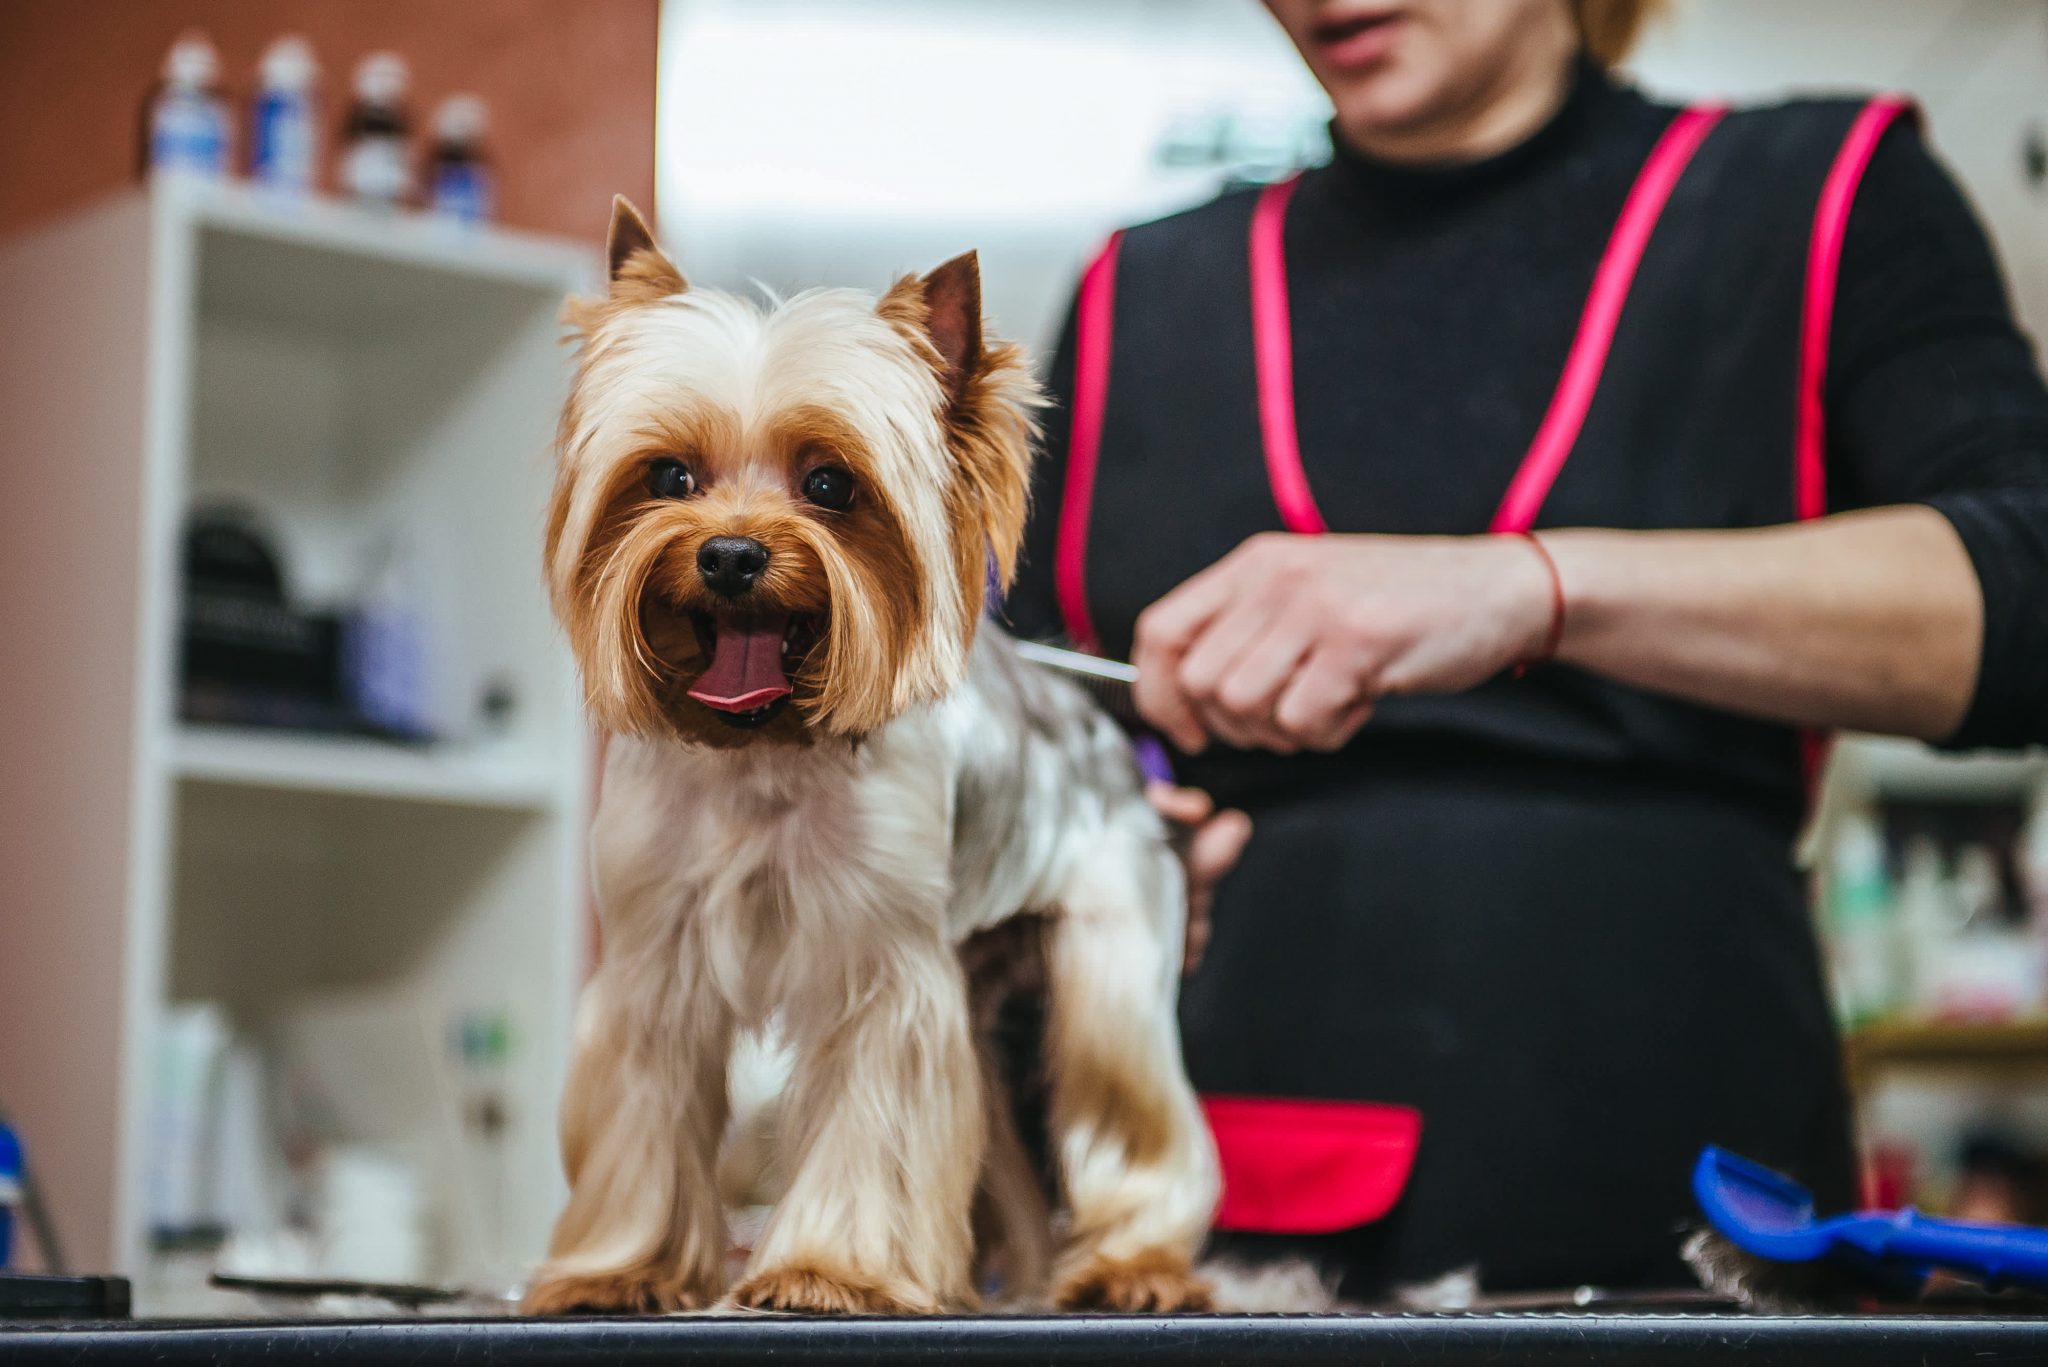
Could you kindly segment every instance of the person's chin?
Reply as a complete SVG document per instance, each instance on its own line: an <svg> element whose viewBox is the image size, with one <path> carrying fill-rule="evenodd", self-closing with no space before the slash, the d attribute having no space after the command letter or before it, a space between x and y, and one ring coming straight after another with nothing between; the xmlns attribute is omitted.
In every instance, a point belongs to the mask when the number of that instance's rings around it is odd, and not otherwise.
<svg viewBox="0 0 2048 1367"><path fill-rule="evenodd" d="M1334 101L1338 131L1357 149L1369 153L1389 145L1397 145L1430 123L1435 105L1429 88L1398 71L1390 71L1358 79Z"/></svg>

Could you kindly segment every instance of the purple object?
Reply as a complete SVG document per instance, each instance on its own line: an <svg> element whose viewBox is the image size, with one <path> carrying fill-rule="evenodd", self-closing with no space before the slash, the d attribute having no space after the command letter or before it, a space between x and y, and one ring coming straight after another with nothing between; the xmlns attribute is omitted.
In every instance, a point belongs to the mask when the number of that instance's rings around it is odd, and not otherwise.
<svg viewBox="0 0 2048 1367"><path fill-rule="evenodd" d="M1155 735L1143 732L1132 739L1133 752L1141 772L1149 782L1174 783L1174 773L1170 757L1165 744Z"/></svg>

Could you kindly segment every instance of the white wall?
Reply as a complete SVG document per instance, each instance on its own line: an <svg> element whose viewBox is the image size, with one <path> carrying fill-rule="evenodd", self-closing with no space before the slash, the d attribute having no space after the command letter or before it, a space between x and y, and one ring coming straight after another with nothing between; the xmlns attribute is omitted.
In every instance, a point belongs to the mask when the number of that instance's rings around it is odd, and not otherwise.
<svg viewBox="0 0 2048 1367"><path fill-rule="evenodd" d="M1153 154L1174 128L1223 108L1236 112L1244 139L1287 140L1324 120L1327 106L1277 29L1251 0L1022 0L973 4L936 0L668 0L663 14L657 150L660 226L691 276L727 285L755 277L780 290L828 282L880 287L901 270L928 267L971 246L981 251L989 310L1009 335L1047 345L1085 257L1113 225L1163 213L1213 194L1214 171L1158 167Z"/></svg>
<svg viewBox="0 0 2048 1367"><path fill-rule="evenodd" d="M1257 0L665 0L660 68L658 178L662 227L694 277L728 285L755 278L782 290L823 282L879 286L899 270L926 267L971 245L982 252L991 311L1010 334L1046 345L1086 255L1109 228L1206 198L1218 181L1214 171L1162 169L1154 154L1174 129L1223 108L1280 139L1323 116L1324 101ZM2048 254L2039 246L2045 201L2021 176L2022 136L2048 117L2048 6L2037 0L1680 0L1651 32L1632 70L1657 93L1770 99L1798 90L1908 89L1925 104L1933 137L1995 229L2024 318L2048 326Z"/></svg>

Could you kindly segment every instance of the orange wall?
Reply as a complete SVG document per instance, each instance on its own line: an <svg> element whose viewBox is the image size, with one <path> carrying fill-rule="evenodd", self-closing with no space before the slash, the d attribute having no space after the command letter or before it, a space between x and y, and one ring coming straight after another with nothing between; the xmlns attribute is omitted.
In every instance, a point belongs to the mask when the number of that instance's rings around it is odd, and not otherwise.
<svg viewBox="0 0 2048 1367"><path fill-rule="evenodd" d="M481 95L491 107L491 144L499 170L499 218L511 226L601 240L615 191L652 208L657 0L0 0L0 235L127 184L135 173L138 108L176 34L190 26L206 30L221 55L224 82L242 115L237 146L246 141L245 101L261 51L279 32L296 31L310 40L323 69L324 180L332 185L333 139L355 62L366 52L388 47L412 65L414 117L424 125L441 96L460 89Z"/></svg>

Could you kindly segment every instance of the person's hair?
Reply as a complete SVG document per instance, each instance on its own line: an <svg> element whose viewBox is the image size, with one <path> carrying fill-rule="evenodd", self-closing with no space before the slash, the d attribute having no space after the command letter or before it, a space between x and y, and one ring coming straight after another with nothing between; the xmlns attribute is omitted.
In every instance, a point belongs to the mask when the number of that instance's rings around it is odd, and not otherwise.
<svg viewBox="0 0 2048 1367"><path fill-rule="evenodd" d="M1587 54L1602 66L1611 67L1622 61L1630 52L1646 22L1666 7L1666 0L1568 0Z"/></svg>

